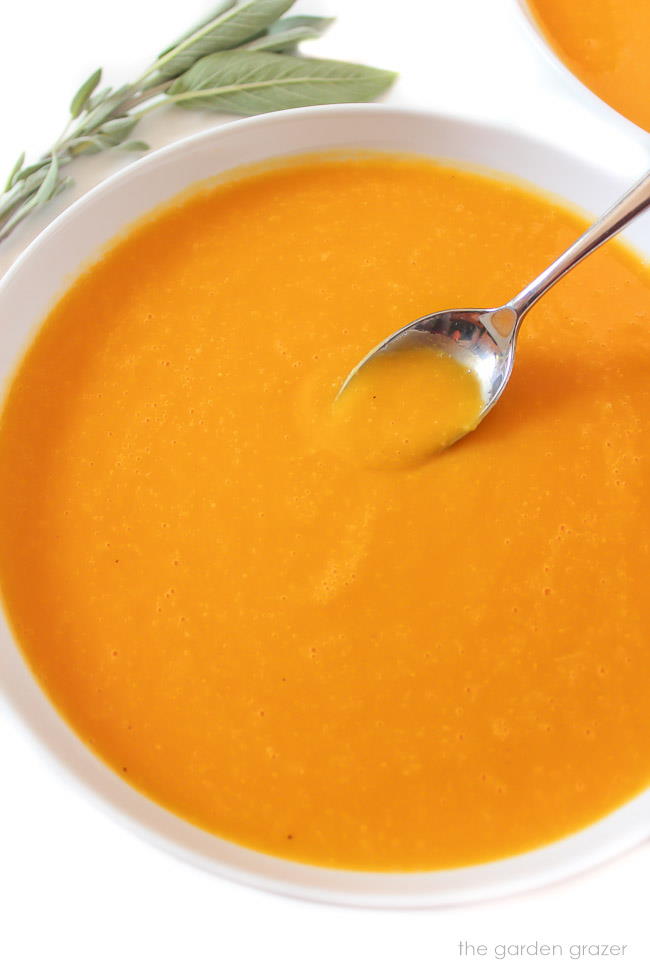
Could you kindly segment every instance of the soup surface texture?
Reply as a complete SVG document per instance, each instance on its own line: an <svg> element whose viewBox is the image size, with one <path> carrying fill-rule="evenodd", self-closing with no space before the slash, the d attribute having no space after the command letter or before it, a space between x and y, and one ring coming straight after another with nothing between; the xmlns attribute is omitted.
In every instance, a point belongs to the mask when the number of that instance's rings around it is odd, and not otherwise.
<svg viewBox="0 0 650 975"><path fill-rule="evenodd" d="M505 302L575 237L583 222L560 206L519 186L420 160L363 156L297 160L198 192L134 228L76 281L49 315L15 376L0 425L0 574L4 600L19 643L43 687L81 737L129 783L181 816L235 842L285 857L345 868L407 870L453 867L519 853L581 828L643 790L650 780L650 601L639 597L650 574L650 284L646 268L619 245L609 244L551 292L526 320L512 382L500 403L475 432L433 459L404 468L367 466L328 438L332 401L348 370L372 347L403 324L435 309Z"/></svg>
<svg viewBox="0 0 650 975"><path fill-rule="evenodd" d="M528 0L530 8L553 47L572 72L601 98L622 114L645 129L650 131L650 59L648 52L650 33L650 2L646 0L580 0L574 3L563 0Z"/></svg>

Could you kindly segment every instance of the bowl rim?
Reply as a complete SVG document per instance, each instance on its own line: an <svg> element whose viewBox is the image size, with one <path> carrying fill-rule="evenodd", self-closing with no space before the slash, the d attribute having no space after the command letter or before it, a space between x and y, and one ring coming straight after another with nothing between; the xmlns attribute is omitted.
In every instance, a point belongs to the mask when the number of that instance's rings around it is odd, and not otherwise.
<svg viewBox="0 0 650 975"><path fill-rule="evenodd" d="M568 88L573 99L598 116L607 124L650 146L650 133L636 122L622 113L602 98L581 79L565 62L547 37L543 28L532 9L528 0L509 0L515 11L519 27L525 35L529 44L535 48L546 63L552 66L557 76L563 79Z"/></svg>
<svg viewBox="0 0 650 975"><path fill-rule="evenodd" d="M403 873L340 870L304 864L261 853L215 837L163 808L120 779L72 730L35 677L10 628L4 606L0 602L0 651L8 643L12 674L0 683L0 691L13 716L66 780L117 821L145 839L181 859L233 881L278 894L330 904L378 908L428 908L474 903L524 892L575 876L635 847L650 836L650 787L602 818L560 840L513 857L450 870ZM79 219L110 196L115 188L140 178L153 168L175 162L194 147L208 146L234 132L253 128L265 132L287 118L310 121L335 114L410 118L415 124L444 124L481 131L491 137L511 139L522 145L551 151L559 159L571 161L602 175L598 165L548 140L460 114L375 104L349 104L301 108L220 124L163 147L108 177L72 204L35 238L0 280L0 300L36 257ZM283 155L276 145L269 145L268 159ZM38 718L30 714L31 702L37 701ZM205 844L211 843L214 852L205 854Z"/></svg>

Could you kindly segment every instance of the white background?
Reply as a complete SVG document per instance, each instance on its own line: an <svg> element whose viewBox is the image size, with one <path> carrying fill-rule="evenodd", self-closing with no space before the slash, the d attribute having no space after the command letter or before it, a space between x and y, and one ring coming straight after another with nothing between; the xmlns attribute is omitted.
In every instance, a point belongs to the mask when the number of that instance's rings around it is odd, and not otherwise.
<svg viewBox="0 0 650 975"><path fill-rule="evenodd" d="M650 844L569 883L510 900L442 911L360 911L300 903L238 887L176 861L124 831L67 786L16 723L0 697L0 972L9 975L173 975L371 973L541 972L554 971L650 973ZM600 106L538 48L510 0L299 0L301 12L337 14L340 20L326 37L310 48L314 54L367 62L400 70L401 78L388 100L396 104L425 106L515 125L603 160L623 155L632 174L647 168L650 146L644 134ZM0 173L9 169L21 148L35 154L45 149L62 126L71 94L90 71L102 63L108 81L120 83L132 77L155 53L209 9L209 0L111 0L110 4L91 0L16 0L2 7ZM458 941L478 943L627 943L624 958L548 959L458 958ZM138 134L156 147L214 123L214 118L173 110L147 120ZM122 155L85 160L76 170L77 193L126 162ZM57 210L53 207L0 247L1 272Z"/></svg>

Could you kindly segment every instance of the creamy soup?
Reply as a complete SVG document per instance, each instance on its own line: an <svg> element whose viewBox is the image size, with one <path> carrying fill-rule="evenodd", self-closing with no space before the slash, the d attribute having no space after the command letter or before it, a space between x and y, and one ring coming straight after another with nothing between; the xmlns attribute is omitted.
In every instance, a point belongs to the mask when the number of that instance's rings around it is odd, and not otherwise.
<svg viewBox="0 0 650 975"><path fill-rule="evenodd" d="M650 130L650 3L645 0L534 0L528 0L529 6L552 45L573 73L601 98L618 111L646 130Z"/></svg>
<svg viewBox="0 0 650 975"><path fill-rule="evenodd" d="M417 344L375 355L352 376L335 398L329 413L325 411L323 427L317 432L323 446L328 436L331 445L354 462L379 468L417 464L446 447L476 427L483 404L482 390L476 375L445 352L428 344Z"/></svg>
<svg viewBox="0 0 650 975"><path fill-rule="evenodd" d="M645 789L650 780L650 603L642 597L650 571L650 281L647 269L619 244L609 244L548 294L526 320L511 384L497 407L473 433L441 453L412 449L407 464L373 462L377 442L393 450L423 431L421 415L370 405L377 392L395 397L394 378L429 397L420 362L386 363L333 422L332 409L343 378L367 351L406 322L439 308L495 305L507 300L576 237L585 223L562 206L515 184L413 158L358 156L297 159L196 192L134 227L79 277L51 311L15 375L0 421L0 577L7 614L28 662L54 704L85 742L126 781L157 802L208 831L270 854L334 867L392 871L449 868L524 852L585 826ZM432 409L461 427L471 425L478 394L468 377L456 375Z"/></svg>

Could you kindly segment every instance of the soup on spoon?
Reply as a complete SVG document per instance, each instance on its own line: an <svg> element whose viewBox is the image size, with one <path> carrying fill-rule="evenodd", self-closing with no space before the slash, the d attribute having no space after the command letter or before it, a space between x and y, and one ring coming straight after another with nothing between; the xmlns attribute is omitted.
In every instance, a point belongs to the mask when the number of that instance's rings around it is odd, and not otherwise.
<svg viewBox="0 0 650 975"><path fill-rule="evenodd" d="M354 374L333 402L330 428L332 442L340 451L371 467L407 467L422 462L474 429L479 421L483 403L480 384L474 372L443 351L427 344L416 343L375 356Z"/></svg>

